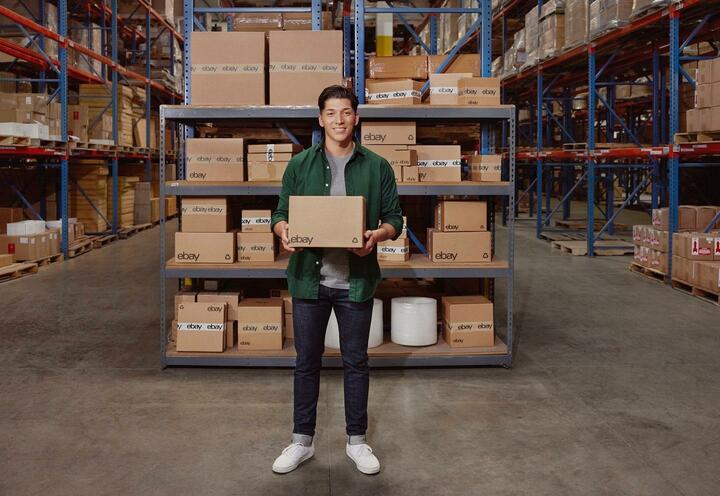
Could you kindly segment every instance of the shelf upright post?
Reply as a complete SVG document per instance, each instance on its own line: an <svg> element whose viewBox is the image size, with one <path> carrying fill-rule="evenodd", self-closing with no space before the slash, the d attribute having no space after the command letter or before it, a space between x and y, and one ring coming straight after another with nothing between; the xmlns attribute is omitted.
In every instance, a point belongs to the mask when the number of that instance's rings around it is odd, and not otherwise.
<svg viewBox="0 0 720 496"><path fill-rule="evenodd" d="M118 77L116 65L118 62L118 37L117 8L117 0L111 0L111 9L112 13L111 20L111 56L113 64L112 71L112 92L111 99L112 105L113 125L112 129L113 135L113 140L116 146L119 145L118 134L118 124L119 120L118 103ZM118 152L114 150L111 162L112 178L112 209L111 230L113 234L117 234L118 220Z"/></svg>
<svg viewBox="0 0 720 496"><path fill-rule="evenodd" d="M160 237L159 255L160 259L160 341L161 368L166 368L166 332L167 328L166 313L166 265L165 254L166 250L165 225L165 173L166 157L164 152L166 136L164 105L160 105L159 122L160 127L159 144L161 152L159 155L159 189L160 199L159 203L160 217L159 221Z"/></svg>
<svg viewBox="0 0 720 496"><path fill-rule="evenodd" d="M183 50L183 67L184 89L184 105L191 105L191 43L194 21L194 0L184 0L183 23L183 35L184 39ZM181 155L176 153L178 179L185 179L186 157L185 144L187 139L194 137L194 129L189 125L181 125L180 130L180 140L179 147L182 151ZM164 236L164 231L161 230L161 236Z"/></svg>
<svg viewBox="0 0 720 496"><path fill-rule="evenodd" d="M364 0L355 0L355 23L355 77L354 82L357 99L360 104L365 104L365 28L364 24L365 14L365 9Z"/></svg>
<svg viewBox="0 0 720 496"><path fill-rule="evenodd" d="M67 0L58 0L58 10L59 34L63 42L58 43L58 51L60 67L59 82L59 92L61 108L61 139L67 143L68 135L68 76L67 53L67 46L64 42L68 35L67 28ZM68 219L70 215L69 208L69 150L66 144L64 156L60 159L60 184L61 234L61 247L65 259L67 259L69 254L68 250L69 246L68 240L69 232Z"/></svg>
<svg viewBox="0 0 720 496"><path fill-rule="evenodd" d="M566 130L572 134L573 141L575 141L575 134L573 126L572 105L572 92L571 88L565 88L564 92L563 107L563 115L564 117L563 124ZM565 198L573 184L574 168L566 166L562 168L562 192L563 198ZM569 197L564 202L562 208L562 219L566 220L570 217L571 207L571 201Z"/></svg>
<svg viewBox="0 0 720 496"><path fill-rule="evenodd" d="M615 231L613 218L614 196L614 173L612 169L605 169L605 176L606 199L605 212L605 220L609 221L607 231L608 235L613 235ZM606 136L608 142L614 142L614 119L613 112L609 109L614 109L616 101L616 85L611 85L607 87L607 95L609 106L606 119ZM627 125L632 126L632 119ZM633 175L635 171L630 171Z"/></svg>
<svg viewBox="0 0 720 496"><path fill-rule="evenodd" d="M145 79L145 98L145 145L147 149L147 153L145 161L145 180L151 182L153 175L151 167L151 159L152 155L151 148L151 132L152 128L151 121L151 93L152 87L150 83L151 79L151 20L150 11L146 9L145 16ZM171 47L175 43L171 33L169 33L170 41ZM173 61L171 57L171 67Z"/></svg>
<svg viewBox="0 0 720 496"><path fill-rule="evenodd" d="M344 0L342 10L343 41L344 53L344 69L343 71L344 77L348 78L352 77L352 25L350 15L351 17L351 0Z"/></svg>
<svg viewBox="0 0 720 496"><path fill-rule="evenodd" d="M322 0L312 0L311 7L312 31L318 31L322 29L321 22L321 18ZM313 123L312 139L312 143L315 144L320 143L322 139L322 130L316 120Z"/></svg>
<svg viewBox="0 0 720 496"><path fill-rule="evenodd" d="M660 134L661 130L660 119L660 108L659 110L660 101L663 97L663 88L661 84L662 75L660 65L660 57L658 47L653 47L652 69L653 73L652 80L652 132L653 136L652 146L657 147L660 143ZM661 162L659 159L653 157L651 160L653 165L652 170L651 209L659 208L662 186L660 166Z"/></svg>
<svg viewBox="0 0 720 496"><path fill-rule="evenodd" d="M595 202L595 132L596 110L596 53L594 44L588 45L588 104L587 157L588 161L587 188L587 255L591 257L594 256L594 224Z"/></svg>
<svg viewBox="0 0 720 496"><path fill-rule="evenodd" d="M543 229L543 206L542 202L543 186L543 161L541 154L543 143L543 88L544 84L543 80L544 76L542 71L538 66L537 73L537 94L536 109L537 113L536 118L536 200L536 235L539 239Z"/></svg>
<svg viewBox="0 0 720 496"><path fill-rule="evenodd" d="M437 55L438 37L438 16L435 14L430 14L429 22L430 26L430 55Z"/></svg>
<svg viewBox="0 0 720 496"><path fill-rule="evenodd" d="M674 136L679 130L680 67L680 41L679 37L680 21L680 11L672 5L670 12L670 38L669 43L670 55L669 59L670 95L669 122L669 142L671 149L669 160L669 218L668 261L668 274L672 274L672 235L677 231L678 225L679 185L679 153L674 144ZM672 281L669 276L666 281Z"/></svg>
<svg viewBox="0 0 720 496"><path fill-rule="evenodd" d="M491 0L478 0L478 6L481 10L482 21L480 26L479 47L480 57L481 77L489 79L492 75L492 38L491 33L492 29ZM491 133L488 124L482 124L481 141L481 154L487 154L491 152Z"/></svg>

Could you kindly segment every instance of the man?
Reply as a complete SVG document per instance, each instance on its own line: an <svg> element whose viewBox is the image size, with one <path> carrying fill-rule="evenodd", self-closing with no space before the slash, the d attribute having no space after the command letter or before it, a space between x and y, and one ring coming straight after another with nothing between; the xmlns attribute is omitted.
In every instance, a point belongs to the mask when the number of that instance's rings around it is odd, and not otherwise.
<svg viewBox="0 0 720 496"><path fill-rule="evenodd" d="M284 248L292 253L287 272L288 286L293 299L294 342L297 355L294 376L294 425L291 443L273 463L273 472L289 473L314 454L313 438L315 431L321 364L327 323L333 308L338 321L344 376L344 395L347 441L346 452L363 474L379 473L380 464L366 440L369 375L367 350L372 312L374 291L382 278L376 256L376 243L397 238L402 228L402 219L394 173L387 161L363 147L352 137L359 120L357 99L351 91L341 86L332 86L323 90L319 97L319 124L325 130L322 141L292 158L284 175L278 206L272 217L272 230L281 240ZM349 194L366 198L366 220L365 245L360 249L294 249L288 246L288 197L303 195L320 196L325 195L344 196ZM318 223L334 212L317 212Z"/></svg>

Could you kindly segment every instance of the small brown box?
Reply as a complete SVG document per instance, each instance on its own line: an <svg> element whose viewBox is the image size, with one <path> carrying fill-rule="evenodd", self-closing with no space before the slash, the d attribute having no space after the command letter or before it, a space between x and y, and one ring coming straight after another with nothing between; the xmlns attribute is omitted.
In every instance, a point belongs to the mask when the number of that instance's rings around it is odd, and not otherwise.
<svg viewBox="0 0 720 496"><path fill-rule="evenodd" d="M502 155L472 155L469 160L470 180L482 182L500 182L502 174Z"/></svg>
<svg viewBox="0 0 720 496"><path fill-rule="evenodd" d="M483 201L440 201L437 205L435 211L435 229L448 232L453 231L487 231L487 204Z"/></svg>
<svg viewBox="0 0 720 496"><path fill-rule="evenodd" d="M492 258L491 251L491 233L486 231L484 232L444 232L433 229L428 229L428 251L433 262L446 263L467 263L490 262Z"/></svg>
<svg viewBox="0 0 720 496"><path fill-rule="evenodd" d="M374 79L402 79L406 78L410 79L425 80L428 78L428 61L427 56L387 56L383 57L371 56L368 59L368 77Z"/></svg>
<svg viewBox="0 0 720 496"><path fill-rule="evenodd" d="M387 240L377 244L377 261L402 262L408 261L410 257L410 248L409 239L405 238L399 238L396 240Z"/></svg>
<svg viewBox="0 0 720 496"><path fill-rule="evenodd" d="M363 247L363 234L366 228L365 211L365 198L361 196L289 196L289 247L349 248ZM333 212L332 216L320 219L318 212Z"/></svg>
<svg viewBox="0 0 720 496"><path fill-rule="evenodd" d="M181 303L196 302L196 292L186 292L182 291L175 294L174 301L174 319L177 320L178 316L178 308Z"/></svg>
<svg viewBox="0 0 720 496"><path fill-rule="evenodd" d="M500 105L500 78L466 78L458 81L459 104L464 105L487 106L496 106Z"/></svg>
<svg viewBox="0 0 720 496"><path fill-rule="evenodd" d="M288 162L248 162L248 181L252 182L256 181L275 182L282 181L283 177L288 165Z"/></svg>
<svg viewBox="0 0 720 496"><path fill-rule="evenodd" d="M271 210L242 210L241 227L242 232L268 233L271 232L270 226L271 224Z"/></svg>
<svg viewBox="0 0 720 496"><path fill-rule="evenodd" d="M414 145L416 141L416 123L412 121L384 122L377 122L369 121L361 123L361 143L364 145Z"/></svg>
<svg viewBox="0 0 720 496"><path fill-rule="evenodd" d="M430 99L429 103L432 105L457 105L460 103L459 96L459 81L466 78L471 78L473 74L465 73L448 73L439 74L435 73L429 75L430 85Z"/></svg>
<svg viewBox="0 0 720 496"><path fill-rule="evenodd" d="M242 263L247 262L271 262L275 260L275 245L274 234L270 232L241 232L237 234L237 245L238 249L237 258L238 262Z"/></svg>
<svg viewBox="0 0 720 496"><path fill-rule="evenodd" d="M278 299L270 298L264 299L253 298L243 300L238 307L238 350L277 350L282 349L283 341L283 302Z"/></svg>
<svg viewBox="0 0 720 496"><path fill-rule="evenodd" d="M222 182L226 181L241 182L245 180L244 169L244 150L243 139L237 138L192 138L187 140L186 148L187 154L187 164L186 177L188 181L203 181Z"/></svg>
<svg viewBox="0 0 720 496"><path fill-rule="evenodd" d="M230 226L230 221L226 197L183 197L181 210L182 218L181 228L183 232L217 232L222 233L227 232Z"/></svg>
<svg viewBox="0 0 720 496"><path fill-rule="evenodd" d="M183 302L178 305L178 316L176 332L177 350L181 352L222 352L225 348L226 339L225 335L227 326L226 321L226 304L214 302Z"/></svg>
<svg viewBox="0 0 720 496"><path fill-rule="evenodd" d="M411 79L385 80L379 79L375 80L369 79L366 82L366 100L368 104L389 105L416 105L421 103L422 99L422 89L423 83Z"/></svg>
<svg viewBox="0 0 720 496"><path fill-rule="evenodd" d="M229 264L235 261L235 232L221 233L197 233L175 232L175 262L180 263L210 263Z"/></svg>
<svg viewBox="0 0 720 496"><path fill-rule="evenodd" d="M459 145L415 145L409 147L417 151L420 182L461 182L461 149Z"/></svg>
<svg viewBox="0 0 720 496"><path fill-rule="evenodd" d="M447 344L452 347L490 347L494 345L494 328L493 303L483 296L477 295L468 295L466 296L443 296L441 300L443 319L443 336Z"/></svg>

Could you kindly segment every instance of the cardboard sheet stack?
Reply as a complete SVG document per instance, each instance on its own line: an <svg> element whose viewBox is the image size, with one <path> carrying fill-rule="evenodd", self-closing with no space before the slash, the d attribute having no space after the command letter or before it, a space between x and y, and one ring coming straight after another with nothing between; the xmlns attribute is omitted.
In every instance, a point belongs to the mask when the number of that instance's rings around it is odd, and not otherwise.
<svg viewBox="0 0 720 496"><path fill-rule="evenodd" d="M109 226L103 217L108 218L107 194L108 180L108 169L105 160L89 160L74 160L70 167L70 189L69 193L70 215L77 218L79 222L83 223L88 231L93 232L105 231ZM94 204L89 204L88 199Z"/></svg>
<svg viewBox="0 0 720 496"><path fill-rule="evenodd" d="M416 142L416 125L415 121L381 122L366 121L361 123L361 143L371 151L386 159L392 168L397 182L419 182L418 155L417 151L411 148Z"/></svg>
<svg viewBox="0 0 720 496"><path fill-rule="evenodd" d="M428 254L433 262L444 263L467 263L490 262L492 258L492 250L491 246L492 236L487 227L487 204L483 201L440 201L436 207L434 228L427 228L427 242Z"/></svg>
<svg viewBox="0 0 720 496"><path fill-rule="evenodd" d="M291 143L276 143L272 144L254 144L248 145L247 161L248 181L281 181L290 159L302 150L302 146Z"/></svg>
<svg viewBox="0 0 720 496"><path fill-rule="evenodd" d="M633 4L633 0L594 0L589 7L589 30L590 38L596 38L606 32L623 26L630 22L631 18Z"/></svg>
<svg viewBox="0 0 720 496"><path fill-rule="evenodd" d="M588 38L588 4L587 0L567 0L565 7L565 30L564 28L565 41L563 47L566 51L580 45L586 43Z"/></svg>
<svg viewBox="0 0 720 496"><path fill-rule="evenodd" d="M687 132L720 131L720 58L714 59L699 61L696 77L697 86L695 96L695 108L687 110Z"/></svg>
<svg viewBox="0 0 720 496"><path fill-rule="evenodd" d="M88 109L88 119L91 126L89 130L89 139L112 140L112 108L107 106L111 103L110 89L103 84L81 84L79 92L79 103L87 105ZM143 88L120 85L118 89L118 110L120 117L118 123L118 144L122 146L133 146L134 127L138 121L144 117L145 92ZM98 117L97 124L92 125Z"/></svg>

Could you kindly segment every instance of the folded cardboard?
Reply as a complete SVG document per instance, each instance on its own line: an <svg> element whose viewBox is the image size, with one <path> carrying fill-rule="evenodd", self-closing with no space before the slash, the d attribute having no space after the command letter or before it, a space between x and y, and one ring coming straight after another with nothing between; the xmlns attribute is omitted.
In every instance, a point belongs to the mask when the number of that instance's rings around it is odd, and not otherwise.
<svg viewBox="0 0 720 496"><path fill-rule="evenodd" d="M473 77L478 77L481 75L480 64L480 57L476 54L461 54L456 56L443 72L444 73L462 73L469 74ZM428 57L428 73L437 73L441 65L446 59L446 55L432 55Z"/></svg>
<svg viewBox="0 0 720 496"><path fill-rule="evenodd" d="M419 170L419 180L422 182L461 182L461 147L458 145L416 145L408 147L417 151L418 164Z"/></svg>
<svg viewBox="0 0 720 496"><path fill-rule="evenodd" d="M273 31L268 34L269 50L269 71L270 105L309 105L316 106L319 92L325 87L343 84L343 32L336 30L326 31Z"/></svg>
<svg viewBox="0 0 720 496"><path fill-rule="evenodd" d="M248 181L259 181L274 182L281 181L288 166L288 162L282 162L277 161L273 162L256 162L248 163Z"/></svg>
<svg viewBox="0 0 720 496"><path fill-rule="evenodd" d="M275 243L274 234L270 232L239 232L237 235L237 258L238 262L272 262L275 258Z"/></svg>
<svg viewBox="0 0 720 496"><path fill-rule="evenodd" d="M241 298L240 293L236 292L204 292L197 294L196 301L205 303L210 302L221 303L225 303L227 312L226 317L227 323L229 324L226 328L226 348L232 348L235 344L236 325L238 318L238 313L237 309Z"/></svg>
<svg viewBox="0 0 720 496"><path fill-rule="evenodd" d="M494 345L494 330L493 303L483 296L477 295L467 295L465 296L443 296L441 300L443 319L443 336L447 344L452 347L490 347Z"/></svg>
<svg viewBox="0 0 720 496"><path fill-rule="evenodd" d="M448 263L465 263L490 262L492 258L491 251L491 233L486 231L484 232L445 232L432 229L428 229L428 252L433 262Z"/></svg>
<svg viewBox="0 0 720 496"><path fill-rule="evenodd" d="M414 150L410 150L404 145L381 145L367 144L366 148L386 159L391 166L408 167L417 166L417 152Z"/></svg>
<svg viewBox="0 0 720 496"><path fill-rule="evenodd" d="M365 198L361 196L290 196L289 203L289 247L351 248L363 247L364 242L363 234L366 230L365 207ZM334 215L322 217L317 214L321 212L332 212Z"/></svg>
<svg viewBox="0 0 720 496"><path fill-rule="evenodd" d="M498 182L502 180L502 155L472 155L469 160L470 181L489 182Z"/></svg>
<svg viewBox="0 0 720 496"><path fill-rule="evenodd" d="M178 263L233 263L235 259L235 232L221 233L201 233L175 232L175 261Z"/></svg>
<svg viewBox="0 0 720 496"><path fill-rule="evenodd" d="M419 182L419 167L415 166L408 167L402 167L402 182Z"/></svg>
<svg viewBox="0 0 720 496"><path fill-rule="evenodd" d="M179 352L224 352L226 341L225 335L227 328L226 314L228 304L215 302L183 302L178 305L178 317L176 331L176 347Z"/></svg>
<svg viewBox="0 0 720 496"><path fill-rule="evenodd" d="M459 96L458 103L462 105L489 106L495 106L500 105L500 78L465 78L458 81L458 92Z"/></svg>
<svg viewBox="0 0 720 496"><path fill-rule="evenodd" d="M384 261L403 262L409 260L410 256L410 248L409 239L405 237L406 238L399 238L396 240L387 240L377 244L377 259L380 261Z"/></svg>
<svg viewBox="0 0 720 496"><path fill-rule="evenodd" d="M369 56L367 64L367 73L369 78L376 79L409 79L426 80L428 77L428 63L427 56L421 55L419 56L387 56L383 57Z"/></svg>
<svg viewBox="0 0 720 496"><path fill-rule="evenodd" d="M361 141L362 145L414 145L416 141L416 125L415 121L381 122L368 121L361 124Z"/></svg>
<svg viewBox="0 0 720 496"><path fill-rule="evenodd" d="M193 105L220 105L224 106L243 105L265 105L265 33L239 32L193 31L190 56L191 70L191 101Z"/></svg>
<svg viewBox="0 0 720 496"><path fill-rule="evenodd" d="M366 102L369 104L392 105L416 105L421 103L422 97L422 89L423 83L410 79L385 80L379 79L376 80L366 79Z"/></svg>
<svg viewBox="0 0 720 496"><path fill-rule="evenodd" d="M429 75L430 87L430 98L429 103L432 105L457 105L460 103L459 98L459 91L458 84L461 79L471 78L473 74L463 73L439 74L435 73Z"/></svg>
<svg viewBox="0 0 720 496"><path fill-rule="evenodd" d="M238 307L238 350L277 350L282 349L283 339L282 329L283 325L283 302L278 299L272 298L260 299L255 297L242 300Z"/></svg>
<svg viewBox="0 0 720 496"><path fill-rule="evenodd" d="M458 231L487 231L487 204L483 201L441 201L436 204L434 228L438 230L447 232Z"/></svg>
<svg viewBox="0 0 720 496"><path fill-rule="evenodd" d="M243 138L191 138L187 140L186 180L191 181L214 182L221 181L244 181L244 153Z"/></svg>
<svg viewBox="0 0 720 496"><path fill-rule="evenodd" d="M678 230L696 230L697 210L691 206L678 206ZM663 230L669 230L669 209L667 208L652 209L652 225Z"/></svg>
<svg viewBox="0 0 720 496"><path fill-rule="evenodd" d="M270 226L271 222L271 216L272 212L269 210L251 210L243 209L241 212L241 231L244 232L267 233L271 232Z"/></svg>
<svg viewBox="0 0 720 496"><path fill-rule="evenodd" d="M230 226L230 219L226 197L194 197L190 196L183 198L181 210L182 218L181 228L183 232L213 232L222 233L227 232Z"/></svg>

